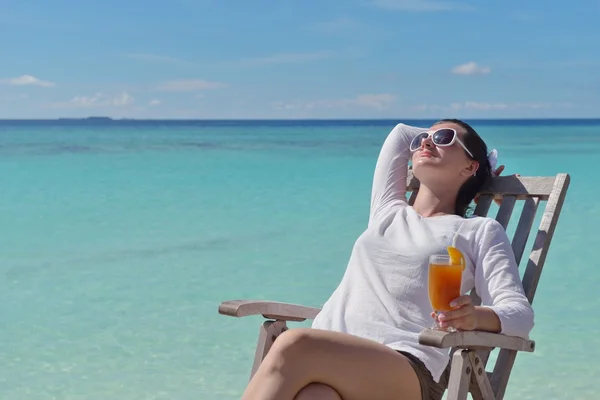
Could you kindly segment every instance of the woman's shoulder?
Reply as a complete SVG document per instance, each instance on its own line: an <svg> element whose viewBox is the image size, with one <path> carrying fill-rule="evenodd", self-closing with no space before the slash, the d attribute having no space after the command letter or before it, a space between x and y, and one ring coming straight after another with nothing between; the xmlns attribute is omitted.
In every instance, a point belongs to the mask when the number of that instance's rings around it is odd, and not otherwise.
<svg viewBox="0 0 600 400"><path fill-rule="evenodd" d="M497 234L498 232L505 233L504 227L495 219L491 217L483 216L470 216L465 218L464 217L465 224L469 226L471 231L475 232L477 236L486 235L484 234L492 233Z"/></svg>
<svg viewBox="0 0 600 400"><path fill-rule="evenodd" d="M508 242L508 237L505 229L495 218L484 216L473 216L471 217L465 218L465 223L470 225L470 229L474 234L476 241L481 244L497 242L497 241Z"/></svg>
<svg viewBox="0 0 600 400"><path fill-rule="evenodd" d="M488 224L493 223L498 223L495 219L491 217L485 216L471 215L473 216L466 217L464 218L466 222L473 225L474 226L482 227Z"/></svg>

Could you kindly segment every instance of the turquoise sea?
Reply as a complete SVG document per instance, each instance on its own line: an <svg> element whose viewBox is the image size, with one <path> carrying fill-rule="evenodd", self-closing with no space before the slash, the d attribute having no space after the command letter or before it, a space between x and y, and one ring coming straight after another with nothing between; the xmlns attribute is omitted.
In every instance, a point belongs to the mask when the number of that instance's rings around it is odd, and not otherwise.
<svg viewBox="0 0 600 400"><path fill-rule="evenodd" d="M220 301L243 298L266 299L320 306L334 289L343 274L353 243L366 225L372 173L382 141L396 122L425 126L433 121L385 121L0 121L0 399L18 400L75 399L177 399L238 400L248 379L261 317L237 319L217 314ZM536 324L531 336L537 343L536 352L519 354L505 399L597 399L600 388L600 260L598 252L599 204L600 120L469 121L491 146L498 149L507 174L538 175L571 174L572 181L535 300Z"/></svg>

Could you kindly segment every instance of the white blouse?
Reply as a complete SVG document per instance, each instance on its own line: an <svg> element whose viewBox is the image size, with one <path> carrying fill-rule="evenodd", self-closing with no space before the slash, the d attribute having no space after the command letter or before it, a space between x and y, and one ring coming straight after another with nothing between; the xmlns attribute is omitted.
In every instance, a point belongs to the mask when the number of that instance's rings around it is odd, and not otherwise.
<svg viewBox="0 0 600 400"><path fill-rule="evenodd" d="M474 286L482 300L482 305L491 308L499 317L503 334L527 338L534 324L533 311L524 293L511 245L503 227L492 218L477 217L465 218L455 215L446 215L423 218L406 201L406 183L410 153L409 144L413 137L425 129L398 124L385 140L377 162L373 184L369 225L356 241L346 270L341 281L313 322L312 328L344 332L376 341L396 350L407 351L422 360L437 383L449 360L449 350L418 344L418 333L432 325L431 306L428 297L428 259L431 254L447 254L446 247L452 244L453 238L458 233L456 246L465 256L467 265L463 273L461 294L467 294Z"/></svg>

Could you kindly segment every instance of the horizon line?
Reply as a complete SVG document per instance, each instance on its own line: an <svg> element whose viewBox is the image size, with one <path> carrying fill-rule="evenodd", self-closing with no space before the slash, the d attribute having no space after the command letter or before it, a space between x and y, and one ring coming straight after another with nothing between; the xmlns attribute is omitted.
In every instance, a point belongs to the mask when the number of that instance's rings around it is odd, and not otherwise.
<svg viewBox="0 0 600 400"><path fill-rule="evenodd" d="M122 117L118 118L108 117L57 117L53 118L0 118L0 122L7 121L67 121L112 122L137 121L379 121L402 120L438 120L446 117L411 117L405 118L397 117L375 118L136 118ZM563 120L600 120L600 116L596 117L471 117L456 118L458 119L467 120Z"/></svg>

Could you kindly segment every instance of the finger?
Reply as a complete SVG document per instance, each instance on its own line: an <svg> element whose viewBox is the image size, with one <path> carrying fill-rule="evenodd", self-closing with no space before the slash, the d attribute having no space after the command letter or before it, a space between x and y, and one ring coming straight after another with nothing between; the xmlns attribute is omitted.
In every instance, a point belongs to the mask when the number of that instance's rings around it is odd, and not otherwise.
<svg viewBox="0 0 600 400"><path fill-rule="evenodd" d="M498 176L502 173L505 168L505 166L504 165L500 165L494 172L496 176Z"/></svg>
<svg viewBox="0 0 600 400"><path fill-rule="evenodd" d="M468 306L464 306L455 310L449 311L442 313L439 317L439 321L444 322L448 322L457 320L468 316L474 314L474 310L473 307Z"/></svg>
<svg viewBox="0 0 600 400"><path fill-rule="evenodd" d="M451 326L457 329L462 330L472 330L476 327L474 316L472 315L467 316L450 321L445 321L439 323L442 328L446 328Z"/></svg>
<svg viewBox="0 0 600 400"><path fill-rule="evenodd" d="M454 299L450 302L450 306L454 308L455 307L459 307L471 304L472 302L471 297L468 295L464 295Z"/></svg>

